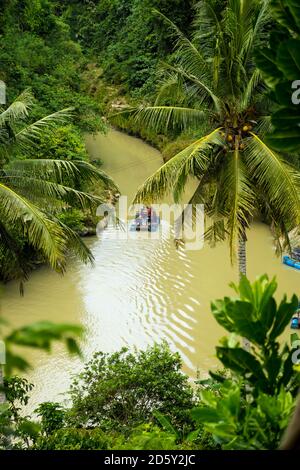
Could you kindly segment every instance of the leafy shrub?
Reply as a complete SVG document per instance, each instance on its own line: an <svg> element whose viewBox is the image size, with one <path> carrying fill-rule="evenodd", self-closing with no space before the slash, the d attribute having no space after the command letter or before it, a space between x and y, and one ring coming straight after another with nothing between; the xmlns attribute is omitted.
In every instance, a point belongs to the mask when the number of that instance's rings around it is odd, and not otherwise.
<svg viewBox="0 0 300 470"><path fill-rule="evenodd" d="M238 295L237 299L228 297L212 303L212 312L218 323L231 333L246 338L251 344L250 351L242 347L236 337L224 338L216 349L217 355L223 366L237 374L253 388L254 397L260 391L271 394L278 394L282 387L290 391L295 397L300 383L299 379L300 375L295 372L292 360L294 349L287 344L282 344L279 338L289 324L298 306L298 299L294 294L289 303L285 295L278 306L274 296L277 286L275 278L270 281L266 275L259 278L251 285L248 279L244 276L238 286L231 284Z"/></svg>
<svg viewBox="0 0 300 470"><path fill-rule="evenodd" d="M121 433L111 432L103 432L100 428L89 429L67 428L60 429L45 437L40 437L34 445L34 450L125 450L129 449L140 450L168 450L178 448L175 442L175 436L164 431L155 426L147 424L132 430L128 437Z"/></svg>
<svg viewBox="0 0 300 470"><path fill-rule="evenodd" d="M46 158L62 160L84 160L88 161L88 156L81 132L75 127L71 125L58 127L51 133L46 133L40 136L31 156L33 158L40 158L44 159Z"/></svg>
<svg viewBox="0 0 300 470"><path fill-rule="evenodd" d="M135 428L127 439L122 434L113 444L113 449L120 450L172 450L178 448L176 441L176 435L172 433L163 430L156 426L149 424L145 424Z"/></svg>
<svg viewBox="0 0 300 470"><path fill-rule="evenodd" d="M41 403L35 411L37 415L41 417L41 428L42 432L48 436L55 431L60 429L63 425L65 420L65 411L59 403L51 402L45 402Z"/></svg>
<svg viewBox="0 0 300 470"><path fill-rule="evenodd" d="M46 437L41 437L34 446L34 450L105 450L109 448L110 441L109 436L98 428L89 430L88 429L67 428L63 429L60 429L51 434Z"/></svg>
<svg viewBox="0 0 300 470"><path fill-rule="evenodd" d="M98 426L104 429L116 429L125 431L145 422L154 420L153 411L159 411L169 417L172 423L181 428L189 425L189 411L194 404L193 391L188 382L188 378L181 371L182 363L179 354L171 352L165 343L151 347L144 351L131 352L125 348L118 352L112 354L96 353L93 359L86 365L84 370L73 383L71 390L73 403L70 421L78 426L93 427Z"/></svg>
<svg viewBox="0 0 300 470"><path fill-rule="evenodd" d="M62 211L58 216L58 218L62 223L66 225L73 230L77 232L81 232L83 230L84 226L84 221L85 217L82 211L78 209L70 209L68 210Z"/></svg>
<svg viewBox="0 0 300 470"><path fill-rule="evenodd" d="M219 387L212 389L203 389L200 394L200 405L191 412L195 422L204 427L224 449L276 449L295 407L295 398L299 385L299 372L293 367L292 356L294 349L285 344L281 346L280 336L290 322L299 302L294 295L289 303L285 295L278 306L274 297L277 286L275 279L269 281L268 276L262 276L252 284L243 276L238 286L232 285L239 297L235 298L225 298L212 303L212 311L217 321L231 334L231 338L223 338L220 345L216 348L218 358L231 374L230 380L224 375L211 374L214 381L219 381ZM250 342L249 350L242 347L236 335L242 336Z"/></svg>

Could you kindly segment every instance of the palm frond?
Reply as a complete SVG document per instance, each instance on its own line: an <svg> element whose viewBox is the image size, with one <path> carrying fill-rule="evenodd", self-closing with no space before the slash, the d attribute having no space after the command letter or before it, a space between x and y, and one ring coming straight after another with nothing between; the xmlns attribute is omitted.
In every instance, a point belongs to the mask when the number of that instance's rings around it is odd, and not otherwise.
<svg viewBox="0 0 300 470"><path fill-rule="evenodd" d="M204 111L196 109L190 108L171 106L149 106L145 107L139 107L139 108L134 115L134 119L143 125L158 131L161 130L167 131L169 128L186 129L196 128L203 120L207 115Z"/></svg>
<svg viewBox="0 0 300 470"><path fill-rule="evenodd" d="M255 91L256 92L258 87L261 83L261 75L259 70L255 69L252 74L250 78L250 79L247 80L245 89L242 94L239 104L239 112L243 112L244 111L250 106L251 102L256 95Z"/></svg>
<svg viewBox="0 0 300 470"><path fill-rule="evenodd" d="M73 204L80 205L83 209L92 208L104 202L104 199L99 196L93 195L86 192L80 191L68 186L60 184L56 182L48 181L44 179L17 174L7 174L2 177L0 175L0 181L4 180L8 186L18 191L18 193L23 195L29 200L36 202L37 199L45 201L44 207L46 207L48 201L49 204L59 200L71 205Z"/></svg>
<svg viewBox="0 0 300 470"><path fill-rule="evenodd" d="M24 254L23 245L15 236L15 228L13 229L4 222L1 217L0 224L0 257L1 261L0 268L0 276L2 280L6 281L17 278L25 281L28 277L29 273L33 266L31 260Z"/></svg>
<svg viewBox="0 0 300 470"><path fill-rule="evenodd" d="M172 21L163 14L157 10L152 10L158 17L162 18L164 22L167 24L172 35L175 39L175 48L178 53L177 56L179 59L181 66L190 73L198 77L201 77L203 73L207 73L209 69L208 68L205 59L198 49L180 30Z"/></svg>
<svg viewBox="0 0 300 470"><path fill-rule="evenodd" d="M207 151L213 143L220 144L219 133L220 129L216 129L209 134L199 139L172 158L144 182L144 183L138 190L134 199L135 203L160 200L164 196L175 189L175 199L179 199L184 188L187 177L194 175L197 167L197 174L200 170L205 171L208 159L208 155Z"/></svg>
<svg viewBox="0 0 300 470"><path fill-rule="evenodd" d="M262 0L259 2L249 2L249 8L248 21L249 25L248 29L248 33L245 37L245 41L243 41L243 49L244 61L252 60L251 55L254 49L259 48L268 38L269 33L267 26L272 22L270 11L270 0ZM255 18L254 23L251 18Z"/></svg>
<svg viewBox="0 0 300 470"><path fill-rule="evenodd" d="M158 106L172 103L176 103L176 106L183 106L186 102L186 94L187 90L184 81L180 75L172 71L168 73L166 71L166 76L160 81L157 94L155 99L154 106Z"/></svg>
<svg viewBox="0 0 300 470"><path fill-rule="evenodd" d="M271 115L263 115L259 117L257 123L255 130L257 134L261 137L265 135L270 132L272 128Z"/></svg>
<svg viewBox="0 0 300 470"><path fill-rule="evenodd" d="M14 142L22 148L27 148L30 146L36 145L41 134L45 135L46 132L50 132L54 130L57 125L63 124L72 117L73 108L67 108L46 116L38 120L33 123L27 125L20 130L17 131L14 135Z"/></svg>
<svg viewBox="0 0 300 470"><path fill-rule="evenodd" d="M218 241L224 241L228 233L225 224L228 214L224 206L224 201L222 188L220 187L219 180L219 175L212 172L210 175L208 170L199 181L199 183L192 197L189 202L193 206L197 204L203 204L205 209L205 230L204 237L209 243L209 244L214 247Z"/></svg>
<svg viewBox="0 0 300 470"><path fill-rule="evenodd" d="M291 167L278 155L274 152L255 134L251 133L252 138L250 138L247 144L247 154L246 163L253 178L260 189L268 198L269 204L276 208L282 219L286 224L289 230L299 225L300 221L300 177L298 172Z"/></svg>
<svg viewBox="0 0 300 470"><path fill-rule="evenodd" d="M29 90L25 90L24 92L19 95L9 107L5 109L6 110L1 109L0 120L0 126L2 127L6 124L11 125L18 121L23 119L28 116L28 113L33 104L34 100L32 95Z"/></svg>
<svg viewBox="0 0 300 470"><path fill-rule="evenodd" d="M93 257L90 251L77 234L54 217L61 209L75 205L90 209L96 205L103 203L103 198L77 189L91 185L118 190L110 177L89 163L81 160L20 159L20 148L26 158L28 149L39 143L40 137L55 130L57 126L69 119L72 113L71 108L54 113L28 125L23 124L33 103L33 96L26 90L15 102L0 114L0 150L1 156L0 195L0 235L1 279L7 279L18 276L22 279L26 279L36 259L46 261L58 272L63 272L66 265L67 253L72 252L84 261L92 261ZM16 148L18 158L13 157Z"/></svg>
<svg viewBox="0 0 300 470"><path fill-rule="evenodd" d="M29 243L36 249L41 251L47 260L53 268L59 271L63 271L65 263L65 249L66 245L63 231L56 223L51 220L35 206L8 187L0 183L0 191L1 205L0 209L1 215L1 220L5 220L12 226L17 226L22 225L24 234Z"/></svg>
<svg viewBox="0 0 300 470"><path fill-rule="evenodd" d="M94 263L94 257L92 253L79 235L67 226L60 221L56 219L57 224L62 228L64 235L66 241L67 251L73 253L77 257L84 263L88 262L92 264Z"/></svg>
<svg viewBox="0 0 300 470"><path fill-rule="evenodd" d="M223 170L223 180L219 183L223 189L223 197L228 214L226 224L229 236L230 252L232 262L235 256L238 238L245 235L245 231L249 226L256 204L255 192L238 148L235 148L235 150L227 155L226 163Z"/></svg>
<svg viewBox="0 0 300 470"><path fill-rule="evenodd" d="M163 64L165 68L172 70L184 78L196 83L200 90L205 91L210 97L212 99L217 110L220 111L221 107L220 101L213 88L214 84L213 78L214 74L208 61L199 48L183 34L177 26L168 18L160 12L153 10L168 26L175 40L175 51L176 49L175 59L176 65ZM209 38L213 36L212 30L211 29ZM200 41L202 47L204 42Z"/></svg>
<svg viewBox="0 0 300 470"><path fill-rule="evenodd" d="M207 59L211 59L211 57L216 57L220 51L223 38L221 19L219 19L212 3L208 1L202 0L196 4L196 14L193 23L193 27L194 31L193 40L203 52L204 57Z"/></svg>
<svg viewBox="0 0 300 470"><path fill-rule="evenodd" d="M84 182L97 182L113 189L117 189L116 185L108 175L88 162L81 160L74 160L42 159L26 159L22 160L12 160L5 168L6 175L21 175L30 177L31 176L59 183L62 183L66 177Z"/></svg>
<svg viewBox="0 0 300 470"><path fill-rule="evenodd" d="M212 80L208 78L205 80L201 79L204 77L199 77L190 73L179 66L174 66L169 64L163 63L164 67L168 70L172 71L178 74L179 77L181 77L187 81L192 83L196 85L198 89L198 93L201 100L201 104L207 102L208 97L213 102L215 109L218 113L222 113L223 105L222 100L211 87L208 83Z"/></svg>
<svg viewBox="0 0 300 470"><path fill-rule="evenodd" d="M225 240L228 235L228 231L226 225L226 218L224 217L219 216L218 218L215 217L211 219L208 219L207 228L206 226L204 237L207 241L211 247L215 247L216 244Z"/></svg>

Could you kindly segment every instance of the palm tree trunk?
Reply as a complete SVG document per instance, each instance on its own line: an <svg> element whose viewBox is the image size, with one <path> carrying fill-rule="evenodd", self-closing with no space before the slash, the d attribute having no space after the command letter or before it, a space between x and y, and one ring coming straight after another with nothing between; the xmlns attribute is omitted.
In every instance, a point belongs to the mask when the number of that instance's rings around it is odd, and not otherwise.
<svg viewBox="0 0 300 470"><path fill-rule="evenodd" d="M239 271L239 275L240 281L243 276L246 276L247 271L246 268L246 236L244 235L240 235L238 242L238 259ZM243 338L242 341L243 347L246 351L250 351L250 346L251 348L250 342L245 338Z"/></svg>
<svg viewBox="0 0 300 470"><path fill-rule="evenodd" d="M238 243L238 258L239 274L240 280L243 275L246 276L246 236L244 235L240 235Z"/></svg>

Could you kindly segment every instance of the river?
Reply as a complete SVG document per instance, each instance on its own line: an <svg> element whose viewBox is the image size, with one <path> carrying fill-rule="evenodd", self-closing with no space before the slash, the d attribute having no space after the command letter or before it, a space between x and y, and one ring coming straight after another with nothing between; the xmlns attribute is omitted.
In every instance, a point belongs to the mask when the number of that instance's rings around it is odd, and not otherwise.
<svg viewBox="0 0 300 470"><path fill-rule="evenodd" d="M179 351L183 358L184 370L193 378L199 373L206 374L209 368L217 367L217 361L214 355L214 347L224 332L215 321L210 312L210 301L230 293L229 282L237 279L237 268L230 265L228 245L224 242L213 249L207 246L198 251L176 250L172 239L150 240L142 238L127 240L114 240L105 234L99 238L95 237L86 240L95 256L95 267L87 266L75 260L70 261L67 272L63 277L44 267L33 272L25 288L25 296L20 298L17 283L12 282L6 285L2 298L2 314L15 326L41 320L80 323L87 329L81 344L85 360L98 350L109 352L125 346L143 348L155 341L167 340L173 350ZM87 138L87 147L92 158L102 158L104 168L117 182L123 194L131 199L136 189L162 162L160 153L140 140L113 130L106 134ZM32 351L25 353L35 367L27 376L35 385L29 405L30 410L42 401L66 399L66 393L72 376L82 368L83 361L69 357L61 345L56 345L51 354ZM248 259L248 274L251 279L266 272L271 276L276 275L279 283L278 295L298 293L300 272L284 266L274 253L271 234L266 226L256 223L250 231L247 251Z"/></svg>

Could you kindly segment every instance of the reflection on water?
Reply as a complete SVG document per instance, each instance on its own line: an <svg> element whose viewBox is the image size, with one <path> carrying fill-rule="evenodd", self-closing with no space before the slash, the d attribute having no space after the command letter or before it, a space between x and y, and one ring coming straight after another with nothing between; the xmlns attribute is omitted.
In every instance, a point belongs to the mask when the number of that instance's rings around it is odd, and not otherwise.
<svg viewBox="0 0 300 470"><path fill-rule="evenodd" d="M214 354L214 346L224 332L216 323L210 313L210 301L231 292L227 284L236 278L236 268L230 267L228 247L225 243L213 249L206 246L200 251L176 250L163 225L161 240L151 240L141 234L128 240L113 240L109 232L103 232L101 238L94 238L87 241L95 256L95 267L85 266L75 260L71 261L67 274L63 278L46 268L35 271L26 287L24 298L19 297L17 285L13 283L6 286L2 307L3 313L15 326L43 319L64 322L79 322L85 326L86 333L81 345L85 358L89 358L96 350L111 351L127 346L143 347L166 338L173 350L180 350L184 363L184 370L194 377L198 369L204 372L217 364ZM105 170L111 173L119 184L123 194L132 197L137 186L161 164L160 153L139 140L112 130L107 137L99 136L88 139L88 146L92 156L103 158ZM61 346L56 346L52 355L30 352L29 357L36 368L28 375L35 385L30 408L34 407L40 401L61 399L65 397L62 393L68 388L70 377L82 367L80 359L70 359ZM279 286L278 294L297 292L300 272L283 266L274 254L271 236L267 227L256 223L249 234L248 251L248 272L250 279L266 271L270 276L277 275Z"/></svg>

